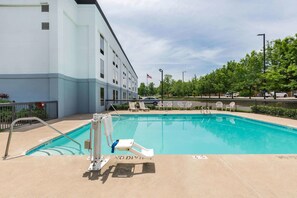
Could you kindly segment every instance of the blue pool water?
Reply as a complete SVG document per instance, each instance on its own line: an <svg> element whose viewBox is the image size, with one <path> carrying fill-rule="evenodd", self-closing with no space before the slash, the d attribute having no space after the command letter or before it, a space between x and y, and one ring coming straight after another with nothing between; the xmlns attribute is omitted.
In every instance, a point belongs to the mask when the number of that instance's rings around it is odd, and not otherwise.
<svg viewBox="0 0 297 198"><path fill-rule="evenodd" d="M153 148L156 154L297 154L297 129L262 122L236 116L216 114L210 115L123 115L119 118L113 118L114 129L113 140L126 138L132 139L147 148ZM78 146L64 137L60 137L46 144L40 146L28 152L27 155L78 155L79 151ZM84 141L89 138L89 133L90 125L87 125L68 134L68 135L84 145ZM110 154L110 148L107 146L105 137L102 131L102 148L103 154ZM81 154L88 154L88 150L83 150ZM118 151L114 154L124 154Z"/></svg>

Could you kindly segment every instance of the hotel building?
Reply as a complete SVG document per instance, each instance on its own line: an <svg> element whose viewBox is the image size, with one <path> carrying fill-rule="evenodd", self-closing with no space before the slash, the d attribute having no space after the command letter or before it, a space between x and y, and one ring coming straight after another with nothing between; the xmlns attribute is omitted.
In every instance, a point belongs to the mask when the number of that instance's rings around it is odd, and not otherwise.
<svg viewBox="0 0 297 198"><path fill-rule="evenodd" d="M11 100L18 102L45 101L58 101L58 113L59 117L80 113L93 113L105 110L106 99L131 99L137 97L138 78L128 58L105 16L96 0L0 0L0 92L9 94Z"/></svg>

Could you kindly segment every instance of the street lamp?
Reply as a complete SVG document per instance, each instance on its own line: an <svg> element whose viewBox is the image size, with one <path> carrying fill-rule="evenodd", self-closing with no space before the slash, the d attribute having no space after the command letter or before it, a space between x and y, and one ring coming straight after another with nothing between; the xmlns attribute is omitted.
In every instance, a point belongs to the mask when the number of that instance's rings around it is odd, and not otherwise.
<svg viewBox="0 0 297 198"><path fill-rule="evenodd" d="M182 82L184 82L184 73L186 73L186 71L183 71L182 74Z"/></svg>
<svg viewBox="0 0 297 198"><path fill-rule="evenodd" d="M163 91L163 69L159 69L159 72L161 72L161 84L162 82L161 87L161 91L162 103L162 107L163 105L163 94L164 96Z"/></svg>
<svg viewBox="0 0 297 198"><path fill-rule="evenodd" d="M265 37L265 33L261 34L256 35L258 36L262 36L263 38L263 72L265 75L266 67L266 60L265 47L266 49L265 44L266 42ZM266 91L264 87L264 99L266 99ZM264 78L264 82L265 84L265 80Z"/></svg>

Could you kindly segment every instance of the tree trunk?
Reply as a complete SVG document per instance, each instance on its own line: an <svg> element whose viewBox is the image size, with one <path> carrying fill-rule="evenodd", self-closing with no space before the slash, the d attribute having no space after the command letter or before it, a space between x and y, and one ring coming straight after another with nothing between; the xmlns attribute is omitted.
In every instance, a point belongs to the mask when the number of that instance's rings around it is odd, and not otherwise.
<svg viewBox="0 0 297 198"><path fill-rule="evenodd" d="M252 87L250 85L249 92L249 99L251 99L251 97Z"/></svg>

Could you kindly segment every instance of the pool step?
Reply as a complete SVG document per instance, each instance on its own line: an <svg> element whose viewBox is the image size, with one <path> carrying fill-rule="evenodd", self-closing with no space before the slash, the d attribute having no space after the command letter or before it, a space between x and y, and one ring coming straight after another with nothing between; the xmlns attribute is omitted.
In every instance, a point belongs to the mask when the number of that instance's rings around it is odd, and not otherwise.
<svg viewBox="0 0 297 198"><path fill-rule="evenodd" d="M55 146L57 147L42 149L38 150L32 154L30 155L35 156L49 156L66 155L75 155L79 154L79 150L74 148L62 146Z"/></svg>

